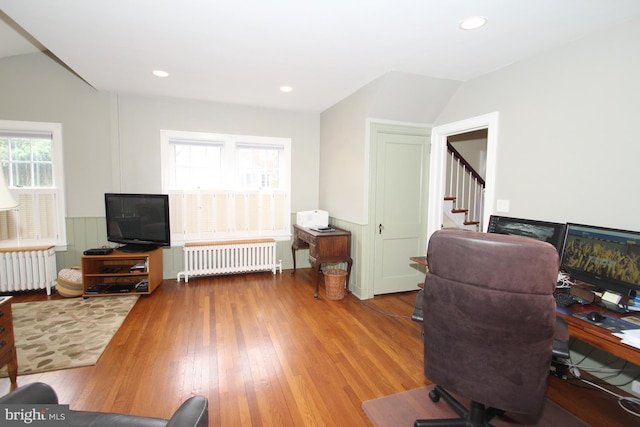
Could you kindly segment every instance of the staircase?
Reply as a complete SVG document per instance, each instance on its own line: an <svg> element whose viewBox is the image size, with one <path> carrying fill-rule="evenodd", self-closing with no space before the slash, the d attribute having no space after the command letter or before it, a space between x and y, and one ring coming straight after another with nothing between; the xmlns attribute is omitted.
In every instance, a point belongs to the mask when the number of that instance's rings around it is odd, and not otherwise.
<svg viewBox="0 0 640 427"><path fill-rule="evenodd" d="M482 227L481 222L482 210L484 199L484 193L485 181L449 142L447 145L447 194L444 199L443 210L443 228L455 228L475 231L479 231Z"/></svg>
<svg viewBox="0 0 640 427"><path fill-rule="evenodd" d="M455 205L456 203L456 198L448 196L444 198L443 212L444 210L443 223L443 228L453 228L474 231L479 231L480 221L471 220L473 221L467 220L469 209L456 209Z"/></svg>

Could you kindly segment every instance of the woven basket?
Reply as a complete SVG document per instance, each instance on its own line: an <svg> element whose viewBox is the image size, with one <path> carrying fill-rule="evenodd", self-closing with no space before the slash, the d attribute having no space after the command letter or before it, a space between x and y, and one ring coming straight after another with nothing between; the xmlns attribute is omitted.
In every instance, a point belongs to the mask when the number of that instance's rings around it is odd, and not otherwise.
<svg viewBox="0 0 640 427"><path fill-rule="evenodd" d="M331 269L324 272L325 286L326 298L332 300L342 300L345 296L346 281L347 271L342 269Z"/></svg>
<svg viewBox="0 0 640 427"><path fill-rule="evenodd" d="M56 289L59 295L66 297L77 297L83 295L82 274L80 267L71 267L60 270L58 275Z"/></svg>

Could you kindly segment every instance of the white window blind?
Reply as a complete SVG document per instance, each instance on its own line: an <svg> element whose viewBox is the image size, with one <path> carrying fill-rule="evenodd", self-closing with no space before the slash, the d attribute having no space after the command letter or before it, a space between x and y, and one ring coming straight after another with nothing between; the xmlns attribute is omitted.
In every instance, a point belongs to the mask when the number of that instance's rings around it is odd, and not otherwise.
<svg viewBox="0 0 640 427"><path fill-rule="evenodd" d="M0 211L0 247L14 247L51 244L61 247L66 245L64 198L64 186L62 166L62 142L61 125L56 123L0 121L0 165L9 189L20 204L16 210Z"/></svg>
<svg viewBox="0 0 640 427"><path fill-rule="evenodd" d="M290 238L290 140L285 138L257 137L200 133L166 130L161 132L164 183L163 190L169 195L172 242L261 237Z"/></svg>

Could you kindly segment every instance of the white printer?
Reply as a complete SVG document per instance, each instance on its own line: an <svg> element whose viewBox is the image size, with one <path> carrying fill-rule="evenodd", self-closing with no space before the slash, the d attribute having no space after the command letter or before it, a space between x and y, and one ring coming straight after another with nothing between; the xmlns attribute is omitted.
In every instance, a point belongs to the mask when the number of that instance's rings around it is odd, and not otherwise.
<svg viewBox="0 0 640 427"><path fill-rule="evenodd" d="M328 227L329 215L327 211L319 210L311 210L309 211L301 211L296 213L296 224L302 227L310 228L313 227Z"/></svg>

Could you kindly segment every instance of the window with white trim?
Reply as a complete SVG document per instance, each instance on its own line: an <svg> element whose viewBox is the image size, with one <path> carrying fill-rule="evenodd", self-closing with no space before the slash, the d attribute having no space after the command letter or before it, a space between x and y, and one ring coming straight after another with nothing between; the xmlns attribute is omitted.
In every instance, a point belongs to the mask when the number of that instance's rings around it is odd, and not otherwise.
<svg viewBox="0 0 640 427"><path fill-rule="evenodd" d="M10 191L20 204L16 209L0 212L0 247L14 247L55 245L61 247L66 247L64 188L62 148L62 126L58 123L23 122L13 121L0 121L0 167Z"/></svg>
<svg viewBox="0 0 640 427"><path fill-rule="evenodd" d="M291 142L289 138L263 137L161 130L163 177L163 191L169 195L172 242L267 237L287 240L290 236L290 198Z"/></svg>

